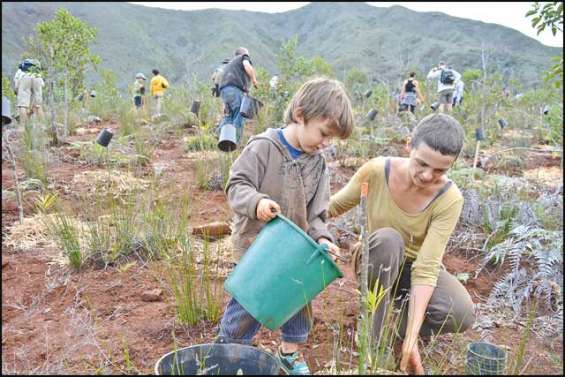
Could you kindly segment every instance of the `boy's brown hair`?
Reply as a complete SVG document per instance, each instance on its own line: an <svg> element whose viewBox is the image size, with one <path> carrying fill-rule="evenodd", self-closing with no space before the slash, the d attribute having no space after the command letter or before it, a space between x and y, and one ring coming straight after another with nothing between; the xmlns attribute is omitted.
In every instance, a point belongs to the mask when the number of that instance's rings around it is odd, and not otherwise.
<svg viewBox="0 0 565 377"><path fill-rule="evenodd" d="M319 77L305 82L295 94L289 103L285 111L284 120L286 124L296 121L293 115L297 110L303 117L305 123L314 118L318 118L330 120L330 126L336 133L339 138L344 139L348 138L352 133L354 126L354 120L351 103L344 87L340 82L336 80Z"/></svg>

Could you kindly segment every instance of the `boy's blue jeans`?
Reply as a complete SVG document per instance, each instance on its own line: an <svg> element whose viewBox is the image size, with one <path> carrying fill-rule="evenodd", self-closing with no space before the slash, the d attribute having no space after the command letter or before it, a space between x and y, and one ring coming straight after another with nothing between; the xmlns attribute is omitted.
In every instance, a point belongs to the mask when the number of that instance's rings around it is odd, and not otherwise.
<svg viewBox="0 0 565 377"><path fill-rule="evenodd" d="M233 86L227 86L222 88L220 92L220 96L228 112L224 117L222 121L219 126L220 131L224 124L229 123L233 124L236 129L236 134L237 142L238 144L243 133L244 119L240 112L240 108L242 100L243 95L243 91L237 87Z"/></svg>
<svg viewBox="0 0 565 377"><path fill-rule="evenodd" d="M222 338L227 343L235 343L252 344L252 339L262 325L253 317L232 297L224 312L220 325L220 330L218 336ZM305 343L313 322L311 304L309 303L290 319L281 327L281 335L282 341L290 343Z"/></svg>

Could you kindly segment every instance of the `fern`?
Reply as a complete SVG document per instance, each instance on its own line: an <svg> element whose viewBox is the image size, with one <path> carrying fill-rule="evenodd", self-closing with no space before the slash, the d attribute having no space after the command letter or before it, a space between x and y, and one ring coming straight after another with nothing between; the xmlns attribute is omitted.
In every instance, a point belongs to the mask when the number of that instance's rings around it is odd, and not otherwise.
<svg viewBox="0 0 565 377"><path fill-rule="evenodd" d="M493 247L485 257L485 260L504 260L504 256L508 255L511 267L511 271L498 281L493 288L489 297L489 301L492 305L512 307L516 316L520 315L523 303L533 296L544 301L548 309L557 314L563 315L558 311L562 311L562 288L559 284L562 280L562 238L558 231L550 231L540 228L520 225L508 232L508 238ZM523 261L531 262L528 265L535 265L534 273L528 273L528 269L519 267Z"/></svg>

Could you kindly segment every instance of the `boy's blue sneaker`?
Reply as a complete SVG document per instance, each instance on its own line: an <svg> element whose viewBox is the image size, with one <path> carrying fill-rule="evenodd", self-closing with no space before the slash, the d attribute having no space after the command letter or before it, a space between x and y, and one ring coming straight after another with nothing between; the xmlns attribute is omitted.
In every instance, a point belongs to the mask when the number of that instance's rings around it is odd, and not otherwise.
<svg viewBox="0 0 565 377"><path fill-rule="evenodd" d="M283 355L280 346L277 353L277 357L280 363L283 370L289 375L310 375L311 373L304 359L303 355L298 352L295 352L289 355Z"/></svg>

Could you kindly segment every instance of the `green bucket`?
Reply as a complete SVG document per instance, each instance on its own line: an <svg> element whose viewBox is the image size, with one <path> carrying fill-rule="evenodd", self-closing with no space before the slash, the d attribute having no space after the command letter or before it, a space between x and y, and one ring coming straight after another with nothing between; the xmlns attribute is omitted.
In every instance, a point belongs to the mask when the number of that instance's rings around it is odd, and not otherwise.
<svg viewBox="0 0 565 377"><path fill-rule="evenodd" d="M293 222L281 215L277 216L266 224L225 282L224 289L258 321L267 328L274 330L280 327L312 300L335 279L344 276L327 252L327 246L318 244Z"/></svg>

